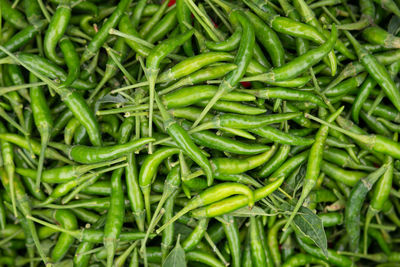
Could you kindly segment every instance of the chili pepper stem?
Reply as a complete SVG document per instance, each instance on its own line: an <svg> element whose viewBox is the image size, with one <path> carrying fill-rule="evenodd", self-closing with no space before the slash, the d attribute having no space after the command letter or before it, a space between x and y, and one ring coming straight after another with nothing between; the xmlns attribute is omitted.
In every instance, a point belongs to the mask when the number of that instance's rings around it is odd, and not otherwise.
<svg viewBox="0 0 400 267"><path fill-rule="evenodd" d="M17 231L9 236L5 238L0 241L0 246L4 246L8 242L13 239L18 235L24 231L21 229Z"/></svg>
<svg viewBox="0 0 400 267"><path fill-rule="evenodd" d="M155 84L159 70L160 69L148 69L145 71L149 84L149 130L148 128L149 133L149 137L152 137L153 127L152 129L153 119L153 109L155 94L156 94L155 89ZM153 146L151 142L149 145L149 154L152 154L153 150Z"/></svg>
<svg viewBox="0 0 400 267"><path fill-rule="evenodd" d="M204 108L199 116L193 124L191 128L193 129L194 128L202 121L207 114L208 112L221 97L225 94L225 90L218 90L217 92L209 102L208 102L206 107ZM225 80L223 82L227 83Z"/></svg>
<svg viewBox="0 0 400 267"><path fill-rule="evenodd" d="M11 92L16 91L27 88L33 87L46 85L46 83L42 82L34 82L36 83L31 83L19 85L10 86L4 87L0 87L0 96L4 95ZM1 61L0 63L1 65Z"/></svg>
<svg viewBox="0 0 400 267"><path fill-rule="evenodd" d="M157 223L161 218L162 214L165 212L162 208L165 202L169 196L166 192L164 192L159 202L148 227L145 238L143 239L140 251L142 253L144 253L145 246L149 236L152 232Z"/></svg>
<svg viewBox="0 0 400 267"><path fill-rule="evenodd" d="M154 228L162 217L165 212L165 211L162 207L162 205L159 206L161 207L158 211L156 210L157 213L154 214L152 220L149 225L148 229L144 238L141 243L140 253L141 253L144 255L146 255L146 244L149 237ZM165 202L166 198L164 201ZM161 204L161 199L160 202Z"/></svg>
<svg viewBox="0 0 400 267"><path fill-rule="evenodd" d="M61 204L66 204L74 198L82 189L90 184L94 183L98 179L100 178L100 174L116 170L127 166L127 163L124 163L116 165L104 169L99 171L92 174L86 179L82 180L81 182L72 192L62 199Z"/></svg>
<svg viewBox="0 0 400 267"><path fill-rule="evenodd" d="M356 140L364 143L368 145L374 143L374 138L371 136L357 134L347 130L341 128L337 126L320 119L308 113L305 113L304 116L318 122L319 123L327 126L344 134L347 135Z"/></svg>
<svg viewBox="0 0 400 267"><path fill-rule="evenodd" d="M0 117L1 117L12 125L16 128L23 134L26 136L28 135L28 134L25 129L21 126L6 113L4 109L0 107Z"/></svg>
<svg viewBox="0 0 400 267"><path fill-rule="evenodd" d="M156 233L159 234L169 225L174 222L182 216L188 212L194 207L188 205L183 208L177 213L166 223L156 230Z"/></svg>
<svg viewBox="0 0 400 267"><path fill-rule="evenodd" d="M40 219L36 218L32 216L29 215L25 217L27 218L27 219L43 225L45 226L53 229L60 232L66 233L69 235L70 235L79 240L81 235L79 230L73 231L69 230L59 226L52 224Z"/></svg>

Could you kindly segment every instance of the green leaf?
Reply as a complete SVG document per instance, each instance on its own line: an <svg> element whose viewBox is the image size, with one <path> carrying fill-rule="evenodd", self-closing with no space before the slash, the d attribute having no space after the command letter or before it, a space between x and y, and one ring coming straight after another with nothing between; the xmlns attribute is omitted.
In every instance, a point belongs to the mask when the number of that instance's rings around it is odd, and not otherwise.
<svg viewBox="0 0 400 267"><path fill-rule="evenodd" d="M99 103L125 103L129 102L128 100L121 95L120 94L116 95L112 95L108 94L104 96L97 101Z"/></svg>
<svg viewBox="0 0 400 267"><path fill-rule="evenodd" d="M388 26L388 32L394 35L397 35L400 31L400 18L396 16L393 16L390 20Z"/></svg>
<svg viewBox="0 0 400 267"><path fill-rule="evenodd" d="M296 233L300 238L304 239L304 238L312 241L322 250L325 255L327 255L327 240L322 221L320 218L309 209L305 207L301 207L299 211L294 218L292 225ZM291 211L295 208L284 201L280 207L286 211Z"/></svg>
<svg viewBox="0 0 400 267"><path fill-rule="evenodd" d="M298 191L301 186L302 186L302 182L305 176L306 172L306 164L303 164L297 168L285 181L283 188L283 190L287 192L289 194L294 195L296 191Z"/></svg>
<svg viewBox="0 0 400 267"><path fill-rule="evenodd" d="M234 211L229 214L230 215L237 217L244 217L263 216L272 216L277 214L275 213L268 213L263 209L261 207L255 206L251 209L250 209L246 206L247 207L243 207Z"/></svg>
<svg viewBox="0 0 400 267"><path fill-rule="evenodd" d="M179 235L182 240L184 240L190 235L193 230L193 229L183 224L174 222L174 233L175 231L176 235Z"/></svg>
<svg viewBox="0 0 400 267"><path fill-rule="evenodd" d="M179 242L179 239L181 238L178 237L176 245L174 249L170 252L162 266L165 267L186 267L185 251L184 250L181 246Z"/></svg>

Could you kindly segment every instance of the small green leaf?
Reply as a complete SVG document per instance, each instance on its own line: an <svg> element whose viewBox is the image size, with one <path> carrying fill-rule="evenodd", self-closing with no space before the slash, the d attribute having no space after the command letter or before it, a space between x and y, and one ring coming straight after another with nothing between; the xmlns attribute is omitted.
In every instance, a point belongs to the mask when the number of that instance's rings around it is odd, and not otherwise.
<svg viewBox="0 0 400 267"><path fill-rule="evenodd" d="M234 211L229 214L230 215L237 217L244 217L263 216L272 216L277 214L275 213L273 213L273 214L265 212L261 207L255 206L251 209L250 209L246 206L247 207L243 207Z"/></svg>
<svg viewBox="0 0 400 267"><path fill-rule="evenodd" d="M190 235L193 230L193 229L183 224L179 223L174 223L174 233L175 231L176 235L179 235L182 240L184 240Z"/></svg>
<svg viewBox="0 0 400 267"><path fill-rule="evenodd" d="M302 180L304 179L306 172L306 164L303 164L295 170L285 181L283 188L288 194L295 194L295 193L302 185Z"/></svg>
<svg viewBox="0 0 400 267"><path fill-rule="evenodd" d="M396 16L393 16L390 20L388 26L388 32L394 35L397 35L400 31L400 18Z"/></svg>
<svg viewBox="0 0 400 267"><path fill-rule="evenodd" d="M165 267L186 267L185 251L184 250L181 246L179 242L179 239L181 238L178 237L176 245L174 249L170 252L162 266Z"/></svg>
<svg viewBox="0 0 400 267"><path fill-rule="evenodd" d="M309 209L305 207L301 207L299 211L294 218L292 225L297 235L301 235L299 237L304 239L305 238L311 240L322 250L325 255L327 255L327 240L322 221L320 218ZM284 201L280 207L286 211L291 211L295 208Z"/></svg>

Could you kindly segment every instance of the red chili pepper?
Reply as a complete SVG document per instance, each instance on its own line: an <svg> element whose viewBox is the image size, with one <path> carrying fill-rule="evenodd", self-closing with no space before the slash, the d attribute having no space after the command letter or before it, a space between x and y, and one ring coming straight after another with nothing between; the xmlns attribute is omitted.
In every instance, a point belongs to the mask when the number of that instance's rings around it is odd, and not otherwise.
<svg viewBox="0 0 400 267"><path fill-rule="evenodd" d="M240 82L243 87L247 88L251 87L251 82L244 81L246 82Z"/></svg>
<svg viewBox="0 0 400 267"><path fill-rule="evenodd" d="M175 3L176 5L176 0L169 0L168 7L170 7L174 5ZM164 1L163 0L163 2L164 2Z"/></svg>

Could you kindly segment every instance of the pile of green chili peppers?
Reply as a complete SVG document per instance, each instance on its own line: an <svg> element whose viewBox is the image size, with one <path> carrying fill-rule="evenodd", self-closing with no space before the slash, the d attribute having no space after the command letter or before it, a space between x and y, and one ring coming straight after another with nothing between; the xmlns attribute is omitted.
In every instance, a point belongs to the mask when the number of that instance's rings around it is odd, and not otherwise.
<svg viewBox="0 0 400 267"><path fill-rule="evenodd" d="M400 267L400 171L400 78L400 0L206 0L202 1L186 0L0 0L0 209L0 266L41 266L174 267L365 266Z"/></svg>

